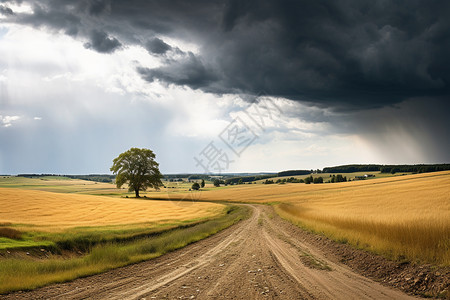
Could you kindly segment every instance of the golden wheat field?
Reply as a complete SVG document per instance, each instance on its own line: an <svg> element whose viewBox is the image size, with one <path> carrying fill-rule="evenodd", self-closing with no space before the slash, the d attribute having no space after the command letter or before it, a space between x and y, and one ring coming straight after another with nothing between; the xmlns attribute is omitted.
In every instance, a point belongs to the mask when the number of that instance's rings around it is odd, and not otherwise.
<svg viewBox="0 0 450 300"><path fill-rule="evenodd" d="M10 176L0 177L0 187L25 189L30 190L37 190L61 193L74 193L98 195L119 196L126 193L126 189L118 190L114 184L110 183L97 182L77 179L72 179L60 176L49 176L33 178Z"/></svg>
<svg viewBox="0 0 450 300"><path fill-rule="evenodd" d="M334 239L377 252L396 259L405 259L446 265L450 265L450 171L443 172L409 175L373 180L323 184L246 185L242 185L235 188L224 188L201 193L202 200L220 200L244 202L273 203L278 214L294 223L314 231L322 233Z"/></svg>
<svg viewBox="0 0 450 300"><path fill-rule="evenodd" d="M419 182L425 186L431 184L426 191L433 190L438 187L435 180L437 178L450 178L450 171L443 171L445 172L428 173L409 175L391 177L338 183L310 184L289 183L285 184L248 184L216 188L206 191L202 191L200 196L201 200L224 201L251 203L266 203L299 201L299 199L308 200L309 196L334 195L346 192L351 193L358 190L369 191L369 186L378 193L382 193L384 188L390 186L394 190L401 186L409 188ZM441 179L440 183L445 186L438 186L441 189L450 191L450 185L446 185Z"/></svg>
<svg viewBox="0 0 450 300"><path fill-rule="evenodd" d="M32 190L24 190L13 188L0 188L0 224L15 224L39 226L39 230L51 231L75 227L146 223L161 224L177 221L184 221L203 218L207 218L219 215L225 210L223 205L211 203L176 203L169 201L155 201L131 199L121 199L98 196L56 193Z"/></svg>

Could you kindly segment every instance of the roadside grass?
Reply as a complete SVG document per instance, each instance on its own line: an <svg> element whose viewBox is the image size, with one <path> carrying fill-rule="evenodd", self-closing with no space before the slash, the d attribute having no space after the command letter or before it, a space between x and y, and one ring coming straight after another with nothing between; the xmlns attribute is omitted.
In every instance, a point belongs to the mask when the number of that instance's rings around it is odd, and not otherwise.
<svg viewBox="0 0 450 300"><path fill-rule="evenodd" d="M107 226L99 226L71 228L60 231L38 231L38 227L19 225L18 226L31 229L30 231L21 232L11 228L0 228L0 250L23 250L40 247L45 248L57 253L63 250L86 252L90 250L94 245L101 244L129 241L161 234L159 233L177 228L184 228L196 225L208 220L208 218L195 218L191 220L176 221L160 224L156 222L152 223L134 224ZM5 229L10 229L17 233L13 236L7 237L1 232L11 232ZM222 216L227 212L227 207L221 214Z"/></svg>
<svg viewBox="0 0 450 300"><path fill-rule="evenodd" d="M18 248L24 249L36 247L46 247L44 248L50 247L54 244L53 243L49 241L43 241L23 240L19 240L2 237L0 237L0 250L9 249L20 249Z"/></svg>
<svg viewBox="0 0 450 300"><path fill-rule="evenodd" d="M28 290L53 283L62 282L89 275L100 273L110 269L119 267L157 257L174 250L203 239L224 229L247 217L249 213L248 207L228 206L224 215L190 226L185 226L181 228L171 228L149 237L140 237L133 239L113 240L93 245L86 255L80 257L40 259L32 258L6 258L0 259L0 294L18 290ZM78 246L77 241L74 246Z"/></svg>

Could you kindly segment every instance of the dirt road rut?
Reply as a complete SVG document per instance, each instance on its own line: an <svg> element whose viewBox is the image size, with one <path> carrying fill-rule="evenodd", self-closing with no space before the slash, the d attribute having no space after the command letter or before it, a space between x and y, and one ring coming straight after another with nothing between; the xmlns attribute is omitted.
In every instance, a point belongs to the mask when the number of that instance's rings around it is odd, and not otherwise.
<svg viewBox="0 0 450 300"><path fill-rule="evenodd" d="M292 226L279 218L269 206L252 205L253 214L250 218L209 238L156 259L118 269L102 274L76 280L72 282L45 287L32 292L16 293L5 296L5 299L183 299L408 299L415 299L397 290L391 289L355 273L347 267L326 257L321 250L291 235Z"/></svg>

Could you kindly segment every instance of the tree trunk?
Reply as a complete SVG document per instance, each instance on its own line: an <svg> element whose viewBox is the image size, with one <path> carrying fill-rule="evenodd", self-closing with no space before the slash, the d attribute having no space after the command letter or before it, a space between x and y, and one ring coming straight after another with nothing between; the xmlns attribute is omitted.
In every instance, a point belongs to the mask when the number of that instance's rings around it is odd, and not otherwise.
<svg viewBox="0 0 450 300"><path fill-rule="evenodd" d="M140 198L139 193L139 189L135 189L135 194L136 198Z"/></svg>

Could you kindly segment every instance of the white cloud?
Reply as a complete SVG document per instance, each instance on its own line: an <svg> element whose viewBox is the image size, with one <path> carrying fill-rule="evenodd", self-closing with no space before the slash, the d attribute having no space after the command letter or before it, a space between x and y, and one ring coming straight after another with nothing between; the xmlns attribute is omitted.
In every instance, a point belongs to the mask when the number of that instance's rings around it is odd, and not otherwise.
<svg viewBox="0 0 450 300"><path fill-rule="evenodd" d="M160 66L158 59L148 54L146 50L141 47L129 46L122 50L106 55L84 48L80 42L62 34L48 32L18 25L10 25L0 44L0 67L5 66L7 70L7 75L11 90L17 91L28 90L36 91L42 88L42 83L52 85L52 89L60 89L75 81L100 87L108 93L116 93L121 95L130 94L136 94L154 97L158 90L144 81L136 71L137 63L152 67ZM1 78L6 77L0 73Z"/></svg>
<svg viewBox="0 0 450 300"><path fill-rule="evenodd" d="M37 120L42 120L42 117L35 117L32 119Z"/></svg>
<svg viewBox="0 0 450 300"><path fill-rule="evenodd" d="M14 2L8 2L8 7L12 9L14 13L26 13L31 14L33 13L33 9L30 5L26 3L22 3L18 1Z"/></svg>
<svg viewBox="0 0 450 300"><path fill-rule="evenodd" d="M49 82L56 81L62 79L73 81L80 81L81 79L74 76L73 75L71 72L65 72L67 73L53 75L51 76L46 76L41 79L44 81Z"/></svg>
<svg viewBox="0 0 450 300"><path fill-rule="evenodd" d="M11 127L13 123L21 118L20 116L4 116L0 115L0 122L2 127Z"/></svg>

